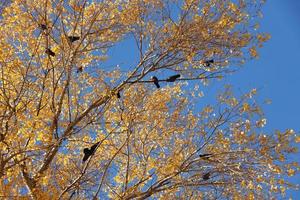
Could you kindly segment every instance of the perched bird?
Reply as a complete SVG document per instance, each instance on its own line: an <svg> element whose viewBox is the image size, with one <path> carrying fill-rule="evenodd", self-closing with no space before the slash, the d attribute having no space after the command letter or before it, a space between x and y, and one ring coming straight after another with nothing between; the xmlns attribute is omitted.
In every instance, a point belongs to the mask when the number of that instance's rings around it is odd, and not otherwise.
<svg viewBox="0 0 300 200"><path fill-rule="evenodd" d="M199 157L203 159L207 159L211 157L213 154L200 154Z"/></svg>
<svg viewBox="0 0 300 200"><path fill-rule="evenodd" d="M178 77L179 79L180 75L181 74L177 74L177 75L170 76L170 77L166 79L166 82L175 82Z"/></svg>
<svg viewBox="0 0 300 200"><path fill-rule="evenodd" d="M71 43L76 41L80 39L80 37L78 36L68 36L68 39Z"/></svg>
<svg viewBox="0 0 300 200"><path fill-rule="evenodd" d="M152 76L151 79L153 81L157 88L160 88L159 81L157 77L156 76Z"/></svg>
<svg viewBox="0 0 300 200"><path fill-rule="evenodd" d="M83 71L83 67L81 66L77 68L77 73L79 73Z"/></svg>
<svg viewBox="0 0 300 200"><path fill-rule="evenodd" d="M51 49L47 48L45 52L47 55L54 57L55 55L55 54Z"/></svg>
<svg viewBox="0 0 300 200"><path fill-rule="evenodd" d="M208 60L204 62L204 65L207 67L209 67L213 62L214 64L214 60L212 59L210 60Z"/></svg>
<svg viewBox="0 0 300 200"><path fill-rule="evenodd" d="M92 146L91 146L90 150L89 148L84 148L83 152L84 152L83 162L85 162L95 151L97 147L100 142L98 142Z"/></svg>
<svg viewBox="0 0 300 200"><path fill-rule="evenodd" d="M39 27L43 30L47 30L47 26L44 24L39 24Z"/></svg>
<svg viewBox="0 0 300 200"><path fill-rule="evenodd" d="M121 98L120 91L118 91L116 95L117 95L117 98Z"/></svg>
<svg viewBox="0 0 300 200"><path fill-rule="evenodd" d="M202 176L203 180L209 180L210 178L210 173L209 172L207 173Z"/></svg>

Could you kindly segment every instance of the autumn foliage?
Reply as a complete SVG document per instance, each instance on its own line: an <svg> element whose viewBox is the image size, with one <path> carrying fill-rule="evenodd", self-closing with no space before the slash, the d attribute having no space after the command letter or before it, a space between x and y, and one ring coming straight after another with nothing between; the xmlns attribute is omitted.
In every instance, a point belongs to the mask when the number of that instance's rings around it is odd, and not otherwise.
<svg viewBox="0 0 300 200"><path fill-rule="evenodd" d="M200 88L233 72L247 60L258 57L257 51L270 36L257 30L263 2L259 0L116 0L112 1L96 0L12 0L2 11L0 22L0 177L0 197L8 198L41 199L141 199L149 198L170 199L214 199L219 198L242 199L268 199L284 194L287 188L295 189L294 185L286 180L287 176L293 176L299 169L298 163L289 161L290 155L296 152L295 142L300 140L291 128L283 132L265 133L263 129L266 122L263 112L255 99L256 88L237 97L233 93L231 87L227 86L216 95L216 103L200 105L202 93ZM110 50L118 48L122 41L132 41L132 46L122 53L122 58L129 51L134 51L137 59L129 65L124 65L118 55L111 56ZM152 76L157 76L160 85L159 89L154 86ZM167 80L168 76L180 74L174 82ZM110 65L111 59L118 65Z"/></svg>

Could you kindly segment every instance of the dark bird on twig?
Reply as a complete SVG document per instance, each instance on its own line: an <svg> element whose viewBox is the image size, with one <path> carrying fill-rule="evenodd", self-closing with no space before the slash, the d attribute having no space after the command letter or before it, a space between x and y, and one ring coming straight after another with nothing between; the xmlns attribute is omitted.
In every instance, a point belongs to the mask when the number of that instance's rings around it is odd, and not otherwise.
<svg viewBox="0 0 300 200"><path fill-rule="evenodd" d="M77 73L79 73L83 71L83 67L81 66L77 68Z"/></svg>
<svg viewBox="0 0 300 200"><path fill-rule="evenodd" d="M160 88L159 81L157 77L156 76L152 76L151 79L153 81L157 88Z"/></svg>
<svg viewBox="0 0 300 200"><path fill-rule="evenodd" d="M207 159L211 157L213 154L200 154L199 157L203 159Z"/></svg>
<svg viewBox="0 0 300 200"><path fill-rule="evenodd" d="M43 30L47 30L47 26L44 24L39 24L39 27Z"/></svg>
<svg viewBox="0 0 300 200"><path fill-rule="evenodd" d="M117 98L121 98L121 95L119 90L116 95L117 95Z"/></svg>
<svg viewBox="0 0 300 200"><path fill-rule="evenodd" d="M47 48L45 52L47 55L54 57L55 55L55 54L51 49Z"/></svg>
<svg viewBox="0 0 300 200"><path fill-rule="evenodd" d="M177 75L170 76L170 77L166 79L166 82L175 82L178 77L179 79L180 75L181 74L177 74Z"/></svg>
<svg viewBox="0 0 300 200"><path fill-rule="evenodd" d="M210 173L209 172L207 173L202 176L203 180L209 180L210 178Z"/></svg>
<svg viewBox="0 0 300 200"><path fill-rule="evenodd" d="M71 43L76 41L80 39L80 37L78 36L68 36L68 39Z"/></svg>
<svg viewBox="0 0 300 200"><path fill-rule="evenodd" d="M214 60L212 59L210 60L208 60L204 62L204 65L207 67L209 67L213 62L214 64Z"/></svg>
<svg viewBox="0 0 300 200"><path fill-rule="evenodd" d="M83 152L84 152L83 162L84 162L92 155L93 155L97 147L100 142L98 142L92 146L91 146L90 150L89 148L84 148Z"/></svg>

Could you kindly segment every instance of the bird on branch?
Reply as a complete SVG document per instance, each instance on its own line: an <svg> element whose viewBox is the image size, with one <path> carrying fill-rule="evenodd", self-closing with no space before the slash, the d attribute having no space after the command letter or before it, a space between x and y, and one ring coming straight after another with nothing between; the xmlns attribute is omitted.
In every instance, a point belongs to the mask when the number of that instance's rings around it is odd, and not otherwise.
<svg viewBox="0 0 300 200"><path fill-rule="evenodd" d="M157 88L160 88L159 81L157 77L156 76L152 76L151 79L153 81Z"/></svg>
<svg viewBox="0 0 300 200"><path fill-rule="evenodd" d="M97 143L90 147L90 149L88 148L84 148L83 152L84 152L83 162L84 162L92 155L93 155L97 147L100 142L97 142Z"/></svg>
<svg viewBox="0 0 300 200"><path fill-rule="evenodd" d="M81 66L77 68L77 73L79 73L83 71L83 67Z"/></svg>
<svg viewBox="0 0 300 200"><path fill-rule="evenodd" d="M210 179L210 173L209 172L207 173L202 176L203 180L205 180L205 181Z"/></svg>
<svg viewBox="0 0 300 200"><path fill-rule="evenodd" d="M45 52L47 55L54 57L55 55L55 54L51 49L47 48Z"/></svg>
<svg viewBox="0 0 300 200"><path fill-rule="evenodd" d="M175 82L177 78L180 78L180 74L175 74L177 75L170 76L170 77L166 79L166 82Z"/></svg>
<svg viewBox="0 0 300 200"><path fill-rule="evenodd" d="M68 40L72 43L80 39L80 37L78 36L68 36Z"/></svg>
<svg viewBox="0 0 300 200"><path fill-rule="evenodd" d="M47 26L44 24L39 24L39 27L43 30L47 30Z"/></svg>
<svg viewBox="0 0 300 200"><path fill-rule="evenodd" d="M200 154L199 157L203 159L208 159L214 154Z"/></svg>
<svg viewBox="0 0 300 200"><path fill-rule="evenodd" d="M214 61L213 59L209 60L208 60L204 62L204 64L207 68L208 67L215 62Z"/></svg>
<svg viewBox="0 0 300 200"><path fill-rule="evenodd" d="M121 95L119 90L116 95L117 95L117 98L121 98Z"/></svg>

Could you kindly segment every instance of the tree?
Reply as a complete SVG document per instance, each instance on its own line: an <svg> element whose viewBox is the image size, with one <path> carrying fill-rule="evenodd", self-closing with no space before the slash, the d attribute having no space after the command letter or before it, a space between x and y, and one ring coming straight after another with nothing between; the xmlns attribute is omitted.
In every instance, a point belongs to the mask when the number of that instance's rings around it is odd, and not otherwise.
<svg viewBox="0 0 300 200"><path fill-rule="evenodd" d="M186 83L214 81L237 70L231 65L239 65L252 58L257 56L256 48L261 47L270 35L255 31L262 2L258 0L222 1L190 0L130 0L103 1L97 0L31 0L13 0L3 11L1 21L1 44L0 57L1 71L0 100L1 146L0 156L1 196L21 196L30 199L94 199L98 198L127 199L143 199L150 197L165 199L175 198L206 199L224 197L239 199L269 198L284 193L287 188L293 188L293 184L286 182L285 177L294 175L300 168L297 162L287 162L286 158L297 150L294 143L300 140L291 129L273 134L264 133L262 129L266 122L263 113L255 99L256 89L236 98L229 86L217 96L217 103L200 107L195 104L198 86L185 88ZM134 38L138 51L138 62L129 67L121 64L110 68L105 67L110 59L109 50L128 38ZM151 76L155 76L161 87L157 89ZM170 83L169 76L178 75L175 81Z"/></svg>

